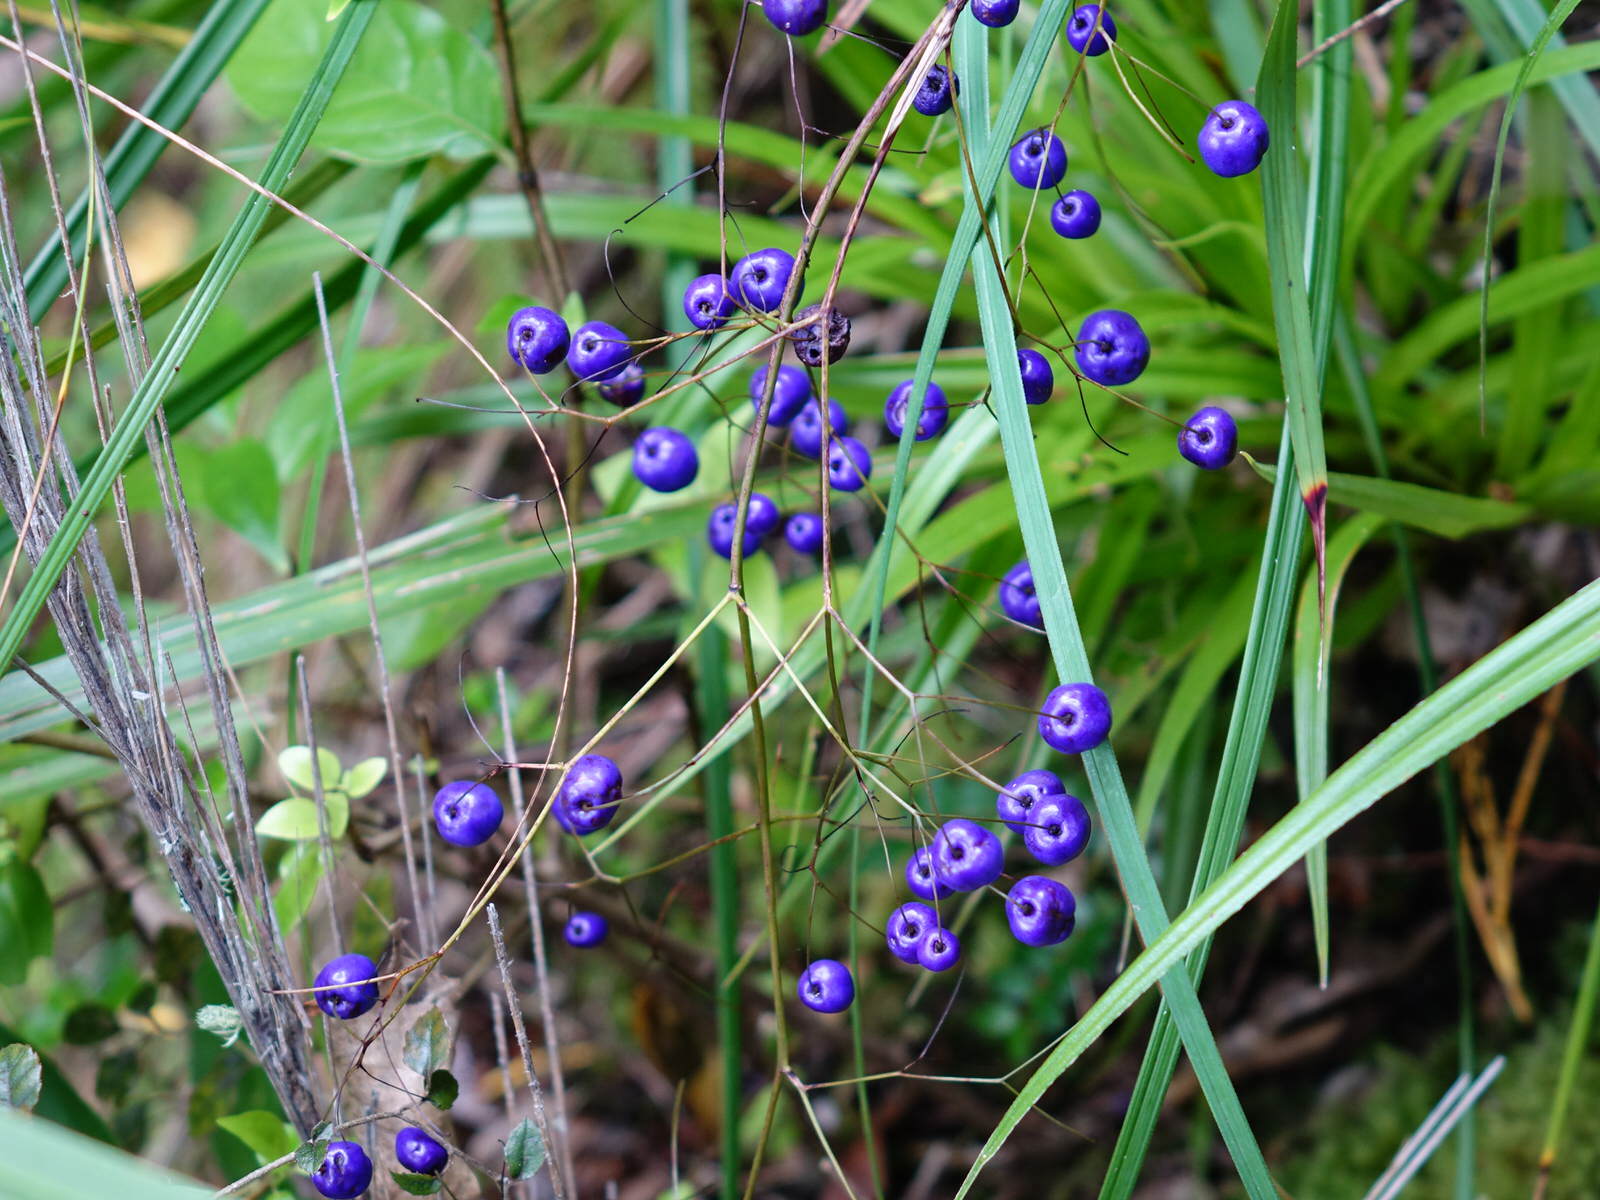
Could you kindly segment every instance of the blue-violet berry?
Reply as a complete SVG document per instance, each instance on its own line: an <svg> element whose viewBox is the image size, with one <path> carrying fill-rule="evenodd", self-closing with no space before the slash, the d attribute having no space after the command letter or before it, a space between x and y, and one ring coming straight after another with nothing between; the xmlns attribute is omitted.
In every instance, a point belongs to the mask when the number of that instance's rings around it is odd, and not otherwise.
<svg viewBox="0 0 1600 1200"><path fill-rule="evenodd" d="M1025 402L1030 405L1044 404L1050 399L1054 388L1054 374L1049 362L1043 354L1030 348L1018 349L1018 361Z"/></svg>
<svg viewBox="0 0 1600 1200"><path fill-rule="evenodd" d="M699 465L697 451L691 439L680 431L669 427L651 427L642 432L635 444L633 454L633 472L643 485L657 492L668 493L679 491L696 479Z"/></svg>
<svg viewBox="0 0 1600 1200"><path fill-rule="evenodd" d="M578 836L586 836L606 827L616 815L622 791L623 777L615 762L603 755L585 754L575 760L559 786L552 806L554 817L563 830Z"/></svg>
<svg viewBox="0 0 1600 1200"><path fill-rule="evenodd" d="M1012 887L1007 896L1006 907L1007 919L1014 937L1025 945L1040 947L1058 944L1071 935L1075 925L1076 901L1070 890L1058 881L1035 875L1022 877Z"/></svg>
<svg viewBox="0 0 1600 1200"><path fill-rule="evenodd" d="M804 1004L815 1011L829 1014L842 1012L850 1006L856 994L853 979L846 965L834 960L820 959L812 962L800 976L797 987L799 997Z"/></svg>
<svg viewBox="0 0 1600 1200"><path fill-rule="evenodd" d="M942 972L954 966L960 959L961 949L959 940L953 932L945 927L936 925L925 932L917 947L917 960L920 966L932 972Z"/></svg>
<svg viewBox="0 0 1600 1200"><path fill-rule="evenodd" d="M1112 713L1106 694L1091 683L1078 682L1058 686L1049 693L1038 720L1038 731L1044 741L1060 753L1081 754L1100 745L1107 737L1112 725Z"/></svg>
<svg viewBox="0 0 1600 1200"><path fill-rule="evenodd" d="M1233 418L1227 411L1215 406L1204 406L1191 416L1178 436L1178 446L1182 457L1203 469L1218 470L1231 462L1237 450L1237 427Z"/></svg>
<svg viewBox="0 0 1600 1200"><path fill-rule="evenodd" d="M1081 189L1067 192L1058 199L1050 210L1050 219L1052 227L1061 237L1069 239L1081 239L1090 237L1100 228L1102 217L1101 208L1096 198L1090 193Z"/></svg>
<svg viewBox="0 0 1600 1200"><path fill-rule="evenodd" d="M999 594L1002 611L1012 620L1036 629L1043 629L1041 607L1035 589L1033 577L1027 559L1016 564L1006 572L1002 579Z"/></svg>
<svg viewBox="0 0 1600 1200"><path fill-rule="evenodd" d="M778 248L765 248L747 255L736 263L729 277L730 287L735 298L751 309L770 313L778 309L795 265L793 256Z"/></svg>
<svg viewBox="0 0 1600 1200"><path fill-rule="evenodd" d="M732 314L735 306L725 278L719 274L712 273L698 276L688 285L683 298L683 309L687 318L696 329L713 330L721 327Z"/></svg>
<svg viewBox="0 0 1600 1200"><path fill-rule="evenodd" d="M1243 100L1230 100L1214 106L1208 114L1198 135L1197 144L1203 161L1218 176L1232 178L1250 173L1258 167L1269 147L1270 138L1267 122L1258 110Z"/></svg>
<svg viewBox="0 0 1600 1200"><path fill-rule="evenodd" d="M972 0L970 7L973 17L983 25L993 28L1005 27L1014 21L1020 10L1020 0Z"/></svg>
<svg viewBox="0 0 1600 1200"><path fill-rule="evenodd" d="M814 556L821 552L824 540L825 527L820 514L808 512L801 512L790 515L784 526L784 537L790 547L799 553Z"/></svg>
<svg viewBox="0 0 1600 1200"><path fill-rule="evenodd" d="M563 931L563 936L567 943L575 948L583 949L592 948L604 942L609 932L609 924L605 917L597 913L581 911L570 914Z"/></svg>
<svg viewBox="0 0 1600 1200"><path fill-rule="evenodd" d="M578 378L590 382L602 382L620 376L630 361L633 353L624 333L615 327L604 322L590 321L581 326L573 336L566 358L567 365Z"/></svg>
<svg viewBox="0 0 1600 1200"><path fill-rule="evenodd" d="M858 439L846 435L834 439L830 444L828 458L828 475L831 486L837 490L847 492L857 491L864 487L872 473L872 459L869 451Z"/></svg>
<svg viewBox="0 0 1600 1200"><path fill-rule="evenodd" d="M433 814L440 837L448 843L463 846L476 846L486 842L498 829L504 817L504 806L495 791L483 783L470 780L449 782L437 791L433 805Z"/></svg>
<svg viewBox="0 0 1600 1200"><path fill-rule="evenodd" d="M1089 815L1081 800L1069 794L1044 796L1032 805L1023 834L1024 847L1041 863L1051 866L1064 864L1080 855L1089 841L1091 826Z"/></svg>
<svg viewBox="0 0 1600 1200"><path fill-rule="evenodd" d="M1066 794L1063 781L1054 773L1044 768L1025 771L1009 781L997 796L996 805L997 814L1015 832L1025 835L1031 818L1029 814L1038 802L1048 797L1058 797Z"/></svg>
<svg viewBox="0 0 1600 1200"><path fill-rule="evenodd" d="M362 1146L356 1142L339 1140L327 1143L323 1159L311 1175L312 1182L319 1193L330 1200L350 1200L363 1194L370 1185L373 1175L373 1164Z"/></svg>
<svg viewBox="0 0 1600 1200"><path fill-rule="evenodd" d="M927 904L915 900L901 905L890 916L886 924L886 939L889 950L897 958L906 963L916 963L918 946L926 930L935 927L938 923L935 910Z"/></svg>
<svg viewBox="0 0 1600 1200"><path fill-rule="evenodd" d="M934 838L932 845L932 863L935 874L942 883L956 891L971 891L986 886L999 876L1003 867L1004 852L997 836L989 829L963 818L954 818L943 825Z"/></svg>
<svg viewBox="0 0 1600 1200"><path fill-rule="evenodd" d="M912 105L921 115L933 117L948 111L959 92L959 79L942 64L934 64L924 77L913 99Z"/></svg>
<svg viewBox="0 0 1600 1200"><path fill-rule="evenodd" d="M439 1173L447 1164L449 1155L445 1147L420 1128L407 1125L397 1132L395 1140L395 1158L406 1171L418 1174L431 1175Z"/></svg>
<svg viewBox="0 0 1600 1200"><path fill-rule="evenodd" d="M508 326L507 343L511 357L533 374L541 375L556 369L567 353L570 342L570 333L566 322L558 313L544 306L528 306L514 312Z"/></svg>
<svg viewBox="0 0 1600 1200"><path fill-rule="evenodd" d="M779 365L768 414L768 426L783 428L788 426L812 397L811 379L802 368L787 364ZM752 407L759 411L767 380L767 368L764 364L754 372L751 378L749 391Z"/></svg>
<svg viewBox="0 0 1600 1200"><path fill-rule="evenodd" d="M930 380L925 390L921 412L916 426L915 441L924 441L935 437L946 427L949 417L949 404L944 391ZM884 411L885 425L891 437L898 438L902 435L912 395L914 380L904 380L891 391L886 401Z"/></svg>
<svg viewBox="0 0 1600 1200"><path fill-rule="evenodd" d="M320 969L312 983L317 990L313 994L317 1005L326 1014L340 1020L350 1020L371 1010L379 1000L379 989L375 979L379 971L372 959L360 953L346 953L332 959Z"/></svg>
<svg viewBox="0 0 1600 1200"><path fill-rule="evenodd" d="M636 362L630 362L613 377L594 383L595 388L602 398L619 408L628 408L642 399L645 389L645 375L643 369Z"/></svg>
<svg viewBox="0 0 1600 1200"><path fill-rule="evenodd" d="M1121 386L1133 382L1148 365L1151 349L1149 340L1135 318L1122 310L1099 310L1086 317L1076 338L1075 355L1080 372L1094 382L1106 386Z"/></svg>
<svg viewBox="0 0 1600 1200"><path fill-rule="evenodd" d="M1109 12L1104 12L1100 4L1083 4L1076 9L1069 20L1067 28L1067 40L1075 51L1090 57L1102 55L1110 48L1109 43L1116 40L1117 26ZM1096 24L1097 17L1100 23L1097 31Z"/></svg>
<svg viewBox="0 0 1600 1200"><path fill-rule="evenodd" d="M1059 138L1046 129L1040 128L1025 133L1011 148L1008 161L1011 175L1018 184L1025 188L1047 190L1056 187L1066 173L1068 162L1066 150Z"/></svg>
<svg viewBox="0 0 1600 1200"><path fill-rule="evenodd" d="M939 879L934 869L931 846L923 846L916 850L907 862L904 873L905 880L910 891L923 900L930 901L945 897L953 893L953 889Z"/></svg>
<svg viewBox="0 0 1600 1200"><path fill-rule="evenodd" d="M794 450L805 457L815 459L821 456L823 441L823 420L822 409L814 398L807 402L793 420L791 427L791 444ZM850 422L843 409L835 400L829 399L827 403L827 421L833 439L849 432Z"/></svg>

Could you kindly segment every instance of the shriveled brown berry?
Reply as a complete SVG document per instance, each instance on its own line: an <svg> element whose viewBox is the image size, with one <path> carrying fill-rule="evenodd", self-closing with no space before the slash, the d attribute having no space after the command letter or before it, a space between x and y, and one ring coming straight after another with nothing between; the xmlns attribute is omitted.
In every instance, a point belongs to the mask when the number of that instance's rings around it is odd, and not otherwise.
<svg viewBox="0 0 1600 1200"><path fill-rule="evenodd" d="M826 322L814 321L790 334L797 358L806 366L820 367L824 360L831 363L843 356L848 349L851 336L851 323L845 315L836 309L829 309ZM821 304L813 304L795 315L796 322L804 322L817 316L822 310ZM826 337L824 338L824 323L826 328Z"/></svg>

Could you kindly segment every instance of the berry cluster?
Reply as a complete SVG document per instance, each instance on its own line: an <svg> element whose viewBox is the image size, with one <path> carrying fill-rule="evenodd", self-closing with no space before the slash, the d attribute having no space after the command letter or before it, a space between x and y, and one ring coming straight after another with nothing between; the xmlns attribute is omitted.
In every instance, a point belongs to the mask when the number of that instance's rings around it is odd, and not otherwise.
<svg viewBox="0 0 1600 1200"><path fill-rule="evenodd" d="M312 1183L319 1193L330 1200L350 1200L365 1193L373 1180L374 1166L365 1148L356 1141L336 1140L328 1143L322 1160L311 1174ZM396 1160L406 1172L420 1175L437 1176L448 1163L449 1151L423 1129L406 1125L395 1134L394 1147Z"/></svg>

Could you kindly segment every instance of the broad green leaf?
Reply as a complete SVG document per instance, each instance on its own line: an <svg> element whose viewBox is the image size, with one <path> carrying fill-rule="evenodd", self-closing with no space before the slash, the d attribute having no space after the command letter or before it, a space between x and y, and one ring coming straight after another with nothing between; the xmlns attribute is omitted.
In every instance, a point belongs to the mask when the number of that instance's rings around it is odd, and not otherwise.
<svg viewBox="0 0 1600 1200"><path fill-rule="evenodd" d="M292 1127L279 1116L262 1110L252 1110L217 1118L217 1125L240 1140L255 1153L262 1163L273 1161L293 1151L300 1142Z"/></svg>
<svg viewBox="0 0 1600 1200"><path fill-rule="evenodd" d="M123 1200L212 1200L213 1189L183 1179L130 1154L82 1136L45 1120L0 1106L0 1195L18 1200L75 1200L90 1197Z"/></svg>
<svg viewBox="0 0 1600 1200"><path fill-rule="evenodd" d="M316 801L307 798L293 797L277 802L257 820L256 831L258 836L293 841L312 841L320 838L321 831ZM328 833L331 840L343 837L348 823L349 800L337 790L324 793Z"/></svg>
<svg viewBox="0 0 1600 1200"><path fill-rule="evenodd" d="M1528 522L1536 512L1531 506L1488 498L1460 495L1425 486L1375 477L1333 473L1329 475L1329 501L1336 506L1342 505L1447 538L1457 539L1486 530L1508 528ZM1265 480L1276 480L1276 467L1255 461L1254 468Z"/></svg>
<svg viewBox="0 0 1600 1200"><path fill-rule="evenodd" d="M31 1110L39 1101L42 1085L42 1065L39 1055L30 1045L13 1043L0 1050L0 1108Z"/></svg>
<svg viewBox="0 0 1600 1200"><path fill-rule="evenodd" d="M262 443L253 439L242 439L186 457L188 478L198 485L198 494L204 509L242 536L280 572L288 570L288 557L282 546L279 529L280 490L271 455Z"/></svg>
<svg viewBox="0 0 1600 1200"><path fill-rule="evenodd" d="M427 1081L426 1101L443 1111L451 1109L459 1096L459 1083L450 1071L441 1068L432 1072Z"/></svg>
<svg viewBox="0 0 1600 1200"><path fill-rule="evenodd" d="M411 0L383 0L341 86L312 141L338 157L364 163L397 164L440 153L468 158L495 149L505 125L496 64L487 50L431 9ZM231 61L226 77L243 104L263 120L282 121L293 108L303 85L332 37L323 0L275 0Z"/></svg>
<svg viewBox="0 0 1600 1200"><path fill-rule="evenodd" d="M382 780L388 769L388 760L382 757L372 757L357 763L344 773L338 788L352 800L362 799L372 792Z"/></svg>
<svg viewBox="0 0 1600 1200"><path fill-rule="evenodd" d="M450 1051L450 1033L439 1008L433 1007L420 1017L404 1037L403 1062L426 1081L448 1062Z"/></svg>
<svg viewBox="0 0 1600 1200"><path fill-rule="evenodd" d="M317 764L315 774L312 767L310 747L297 745L288 747L278 754L277 763L280 771L293 786L309 794L314 794L320 777L320 785L325 791L337 788L342 777L342 768L337 756L325 748L319 747L317 753Z"/></svg>
<svg viewBox="0 0 1600 1200"><path fill-rule="evenodd" d="M284 855L278 867L279 883L272 902L279 925L287 932L299 926L315 899L324 869L320 847L311 841L302 841L291 847Z"/></svg>
<svg viewBox="0 0 1600 1200"><path fill-rule="evenodd" d="M30 864L17 857L0 867L0 984L20 984L25 980L30 963L36 958L49 956L53 948L53 907L40 875Z"/></svg>
<svg viewBox="0 0 1600 1200"><path fill-rule="evenodd" d="M390 1175L392 1180L401 1190L410 1195L425 1196L437 1194L442 1190L443 1182L439 1176L391 1171Z"/></svg>
<svg viewBox="0 0 1600 1200"><path fill-rule="evenodd" d="M514 1180L525 1180L533 1177L546 1159L546 1148L540 1132L530 1119L524 1118L513 1130L505 1145L504 1157L507 1176Z"/></svg>
<svg viewBox="0 0 1600 1200"><path fill-rule="evenodd" d="M307 1174L313 1173L326 1156L328 1144L333 1140L333 1131L330 1123L322 1122L313 1130L311 1138L299 1145L294 1152L294 1162L298 1169Z"/></svg>

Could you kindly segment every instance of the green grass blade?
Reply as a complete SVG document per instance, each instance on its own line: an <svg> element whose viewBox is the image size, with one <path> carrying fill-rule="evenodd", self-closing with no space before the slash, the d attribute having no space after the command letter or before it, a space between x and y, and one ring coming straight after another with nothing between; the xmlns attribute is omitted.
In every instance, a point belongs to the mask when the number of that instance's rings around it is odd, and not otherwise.
<svg viewBox="0 0 1600 1200"><path fill-rule="evenodd" d="M1600 581L1584 588L1423 700L1334 772L1314 794L1271 828L1175 918L1170 927L1135 959L1066 1034L1018 1093L973 1164L964 1187L974 1179L1048 1087L1140 997L1235 913L1304 857L1311 848L1456 747L1600 657Z"/></svg>
<svg viewBox="0 0 1600 1200"><path fill-rule="evenodd" d="M1517 59L1523 50L1533 48L1548 15L1539 0L1463 0L1463 5L1496 56L1505 59ZM1589 80L1576 78L1560 78L1553 85L1553 91L1593 154L1600 155L1600 95ZM1557 48L1564 47L1565 41L1557 34L1551 39Z"/></svg>
<svg viewBox="0 0 1600 1200"><path fill-rule="evenodd" d="M122 469L143 437L145 428L173 384L184 361L248 253L272 203L258 193L251 192L194 293L112 431L91 472L17 598L0 631L0 666L9 665ZM269 191L278 192L285 186L376 9L375 0L358 0L346 9L318 68L258 181Z"/></svg>
<svg viewBox="0 0 1600 1200"><path fill-rule="evenodd" d="M1541 1180L1547 1180L1558 1155L1568 1109L1573 1093L1578 1072L1589 1046L1595 1011L1600 999L1600 911L1591 922L1590 939L1562 1059L1557 1085L1554 1093L1539 1165Z"/></svg>
<svg viewBox="0 0 1600 1200"><path fill-rule="evenodd" d="M79 1196L115 1196L123 1200L205 1200L214 1195L213 1189L179 1177L119 1149L113 1148L7 1107L0 1107L0 1192L10 1200L64 1200ZM72 1163L71 1177L63 1177L61 1163Z"/></svg>
<svg viewBox="0 0 1600 1200"><path fill-rule="evenodd" d="M170 130L178 130L186 121L270 0L223 0L211 7L192 37L151 92L143 108L144 114ZM105 183L113 205L120 209L146 175L169 143L159 133L135 121L125 131L104 158ZM67 265L54 229L27 269L25 280L30 315L37 322L66 285ZM70 207L66 222L74 259L82 254L88 195L86 191Z"/></svg>

